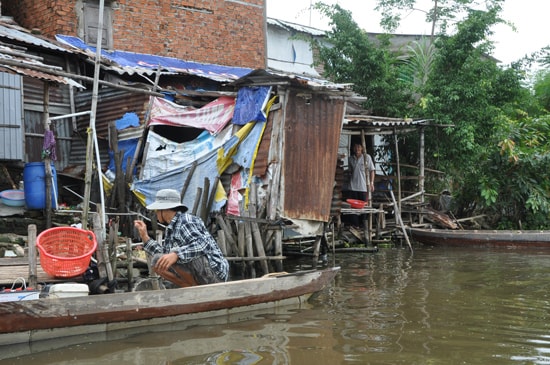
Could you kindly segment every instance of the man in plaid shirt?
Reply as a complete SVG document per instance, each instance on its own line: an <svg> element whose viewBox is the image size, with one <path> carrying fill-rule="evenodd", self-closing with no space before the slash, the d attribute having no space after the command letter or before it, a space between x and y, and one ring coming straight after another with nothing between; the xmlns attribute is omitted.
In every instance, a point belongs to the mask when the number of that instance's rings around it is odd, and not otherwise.
<svg viewBox="0 0 550 365"><path fill-rule="evenodd" d="M227 281L228 277L229 265L223 254L201 219L187 212L187 208L181 202L180 194L176 190L170 189L163 189L157 192L155 201L146 208L150 210L155 210L159 223L168 224L163 242L158 242L149 237L146 224L142 221L136 220L134 224L144 244L144 249L152 258L152 266L157 274L169 281L181 287L207 284Z"/></svg>

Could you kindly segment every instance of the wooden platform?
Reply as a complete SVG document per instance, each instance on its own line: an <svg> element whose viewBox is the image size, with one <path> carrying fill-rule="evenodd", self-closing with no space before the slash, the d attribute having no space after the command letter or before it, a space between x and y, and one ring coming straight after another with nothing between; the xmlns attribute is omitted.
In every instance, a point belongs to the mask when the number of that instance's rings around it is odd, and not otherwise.
<svg viewBox="0 0 550 365"><path fill-rule="evenodd" d="M29 271L28 258L24 257L16 257L12 258L0 258L0 286L11 287L12 284L17 278L22 277L28 282L29 276ZM37 283L47 283L65 281L54 278L45 273L40 265L37 265Z"/></svg>

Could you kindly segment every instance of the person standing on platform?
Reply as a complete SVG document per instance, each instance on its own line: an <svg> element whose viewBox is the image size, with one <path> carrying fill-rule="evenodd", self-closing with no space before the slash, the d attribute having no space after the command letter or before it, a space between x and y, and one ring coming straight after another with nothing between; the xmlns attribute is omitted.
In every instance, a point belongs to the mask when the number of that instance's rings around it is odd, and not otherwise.
<svg viewBox="0 0 550 365"><path fill-rule="evenodd" d="M362 144L353 144L353 153L349 159L350 178L349 187L349 195L351 199L361 200L367 202L368 200L368 192L374 192L375 165L370 155L364 152ZM352 216L352 223L354 225L359 226L359 216ZM369 174L369 179L368 182L366 173L367 169Z"/></svg>

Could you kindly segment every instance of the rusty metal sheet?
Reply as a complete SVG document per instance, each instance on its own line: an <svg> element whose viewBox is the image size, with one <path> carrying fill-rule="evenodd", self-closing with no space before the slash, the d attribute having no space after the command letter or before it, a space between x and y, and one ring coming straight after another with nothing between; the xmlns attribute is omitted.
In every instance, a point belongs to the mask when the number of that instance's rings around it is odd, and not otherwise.
<svg viewBox="0 0 550 365"><path fill-rule="evenodd" d="M291 91L285 107L286 113L284 136L284 160L283 165L284 199L283 216L291 218L320 221L328 221L330 217L338 149L345 104L343 98L333 97L326 94L310 92Z"/></svg>

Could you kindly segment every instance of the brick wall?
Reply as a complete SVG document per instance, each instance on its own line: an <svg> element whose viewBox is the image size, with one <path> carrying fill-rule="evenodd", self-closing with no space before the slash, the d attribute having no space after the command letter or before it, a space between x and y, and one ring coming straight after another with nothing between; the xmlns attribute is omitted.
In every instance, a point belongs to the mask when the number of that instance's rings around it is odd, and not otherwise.
<svg viewBox="0 0 550 365"><path fill-rule="evenodd" d="M265 68L266 54L264 36L264 14L265 0L119 0L112 3L113 41L114 49L143 53L147 53L193 61L233 66L256 68ZM79 35L79 15L82 11L82 0L19 0L2 3L2 14L12 16L22 26L29 29L38 28L45 35L52 38L57 34ZM105 0L105 7L109 6L109 2Z"/></svg>

